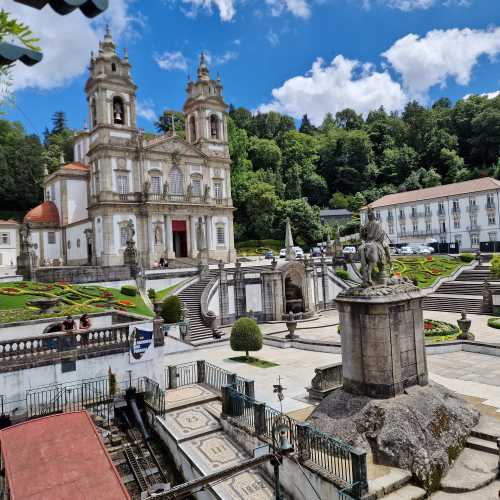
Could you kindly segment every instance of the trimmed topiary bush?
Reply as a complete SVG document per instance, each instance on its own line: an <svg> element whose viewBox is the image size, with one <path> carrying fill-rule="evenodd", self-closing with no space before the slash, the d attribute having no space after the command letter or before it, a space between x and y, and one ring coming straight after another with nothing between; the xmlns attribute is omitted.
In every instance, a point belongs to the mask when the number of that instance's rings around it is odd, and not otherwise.
<svg viewBox="0 0 500 500"><path fill-rule="evenodd" d="M350 277L349 272L343 269L338 269L335 271L335 275L341 279L345 280L349 280Z"/></svg>
<svg viewBox="0 0 500 500"><path fill-rule="evenodd" d="M488 325L489 326L493 328L500 329L500 318L496 317L498 318L489 318L487 323Z"/></svg>
<svg viewBox="0 0 500 500"><path fill-rule="evenodd" d="M154 301L156 298L156 291L152 288L151 287L148 291L148 296L150 300Z"/></svg>
<svg viewBox="0 0 500 500"><path fill-rule="evenodd" d="M183 318L182 303L178 296L174 295L166 298L162 304L161 311L161 316L166 323L176 323L180 322Z"/></svg>
<svg viewBox="0 0 500 500"><path fill-rule="evenodd" d="M120 290L121 293L128 296L137 296L138 292L138 290L136 286L130 285L123 285Z"/></svg>
<svg viewBox="0 0 500 500"><path fill-rule="evenodd" d="M468 263L472 262L475 258L475 255L472 253L461 253L459 256L460 260L463 262Z"/></svg>
<svg viewBox="0 0 500 500"><path fill-rule="evenodd" d="M262 347L263 344L262 335L260 328L255 320L250 318L239 318L234 324L231 331L230 342L231 349L235 351L244 351L248 360L250 351L259 351Z"/></svg>

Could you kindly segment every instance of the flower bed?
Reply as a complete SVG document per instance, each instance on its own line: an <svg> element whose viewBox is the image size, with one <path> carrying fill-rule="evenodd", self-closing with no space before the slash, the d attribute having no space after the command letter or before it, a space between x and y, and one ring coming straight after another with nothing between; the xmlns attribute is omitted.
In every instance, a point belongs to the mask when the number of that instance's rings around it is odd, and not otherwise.
<svg viewBox="0 0 500 500"><path fill-rule="evenodd" d="M447 322L430 319L424 319L424 334L426 338L432 342L438 342L456 339L459 333L458 327L451 324Z"/></svg>
<svg viewBox="0 0 500 500"><path fill-rule="evenodd" d="M440 277L452 275L462 264L459 260L451 257L441 256L415 256L411 257L397 257L393 259L393 272L395 276L402 276L411 280L420 287L424 288L432 286Z"/></svg>

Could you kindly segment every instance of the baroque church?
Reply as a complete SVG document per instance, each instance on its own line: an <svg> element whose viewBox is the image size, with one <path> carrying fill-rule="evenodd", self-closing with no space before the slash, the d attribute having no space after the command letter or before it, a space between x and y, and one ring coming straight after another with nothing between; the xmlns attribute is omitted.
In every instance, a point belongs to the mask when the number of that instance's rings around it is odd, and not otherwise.
<svg viewBox="0 0 500 500"><path fill-rule="evenodd" d="M74 141L74 162L64 165L44 179L44 202L28 212L24 219L32 226L32 241L39 265L77 265L88 264L106 266L123 264L129 221L133 223L137 248L144 267L151 267L162 257L169 259L198 258L197 235L202 232L209 258L231 262L235 259L230 173L226 104L223 99L220 78L212 79L203 54L200 58L196 81L188 81L186 99L183 109L186 125L185 140L172 131L149 140L137 127L136 86L131 77L131 66L126 53L120 59L108 28L96 57L92 53L85 90L88 104L90 129L76 133Z"/></svg>

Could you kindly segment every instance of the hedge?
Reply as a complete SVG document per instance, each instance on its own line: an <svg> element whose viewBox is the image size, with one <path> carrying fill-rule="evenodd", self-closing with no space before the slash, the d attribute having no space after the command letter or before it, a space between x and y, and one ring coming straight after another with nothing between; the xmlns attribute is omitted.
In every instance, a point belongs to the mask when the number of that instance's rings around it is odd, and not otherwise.
<svg viewBox="0 0 500 500"><path fill-rule="evenodd" d="M489 326L493 328L500 329L500 318L489 318L487 323L488 325Z"/></svg>
<svg viewBox="0 0 500 500"><path fill-rule="evenodd" d="M350 274L349 276L349 272L343 269L339 269L335 271L335 275L340 278L344 280L349 280Z"/></svg>
<svg viewBox="0 0 500 500"><path fill-rule="evenodd" d="M463 262L468 263L472 262L475 258L475 255L471 253L461 253L459 256L460 260Z"/></svg>
<svg viewBox="0 0 500 500"><path fill-rule="evenodd" d="M176 323L180 322L183 318L182 303L178 296L173 295L166 298L162 305L161 312L161 316L165 322L169 324Z"/></svg>
<svg viewBox="0 0 500 500"><path fill-rule="evenodd" d="M120 290L120 291L123 295L132 296L137 296L138 292L138 290L136 286L130 285L123 285Z"/></svg>
<svg viewBox="0 0 500 500"><path fill-rule="evenodd" d="M244 317L237 320L232 327L230 338L230 345L232 350L237 351L245 351L247 359L249 356L249 351L257 351L261 349L263 344L262 334L260 328L254 319Z"/></svg>

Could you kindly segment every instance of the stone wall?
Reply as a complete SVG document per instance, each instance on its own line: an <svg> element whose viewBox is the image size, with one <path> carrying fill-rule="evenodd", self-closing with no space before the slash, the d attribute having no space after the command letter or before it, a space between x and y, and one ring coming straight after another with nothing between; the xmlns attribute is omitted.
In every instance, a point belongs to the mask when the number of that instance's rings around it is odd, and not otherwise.
<svg viewBox="0 0 500 500"><path fill-rule="evenodd" d="M132 279L130 266L119 265L117 266L78 266L72 267L66 266L62 267L36 268L36 281L49 283L52 282L63 281L71 283L87 283L113 281L128 280Z"/></svg>

